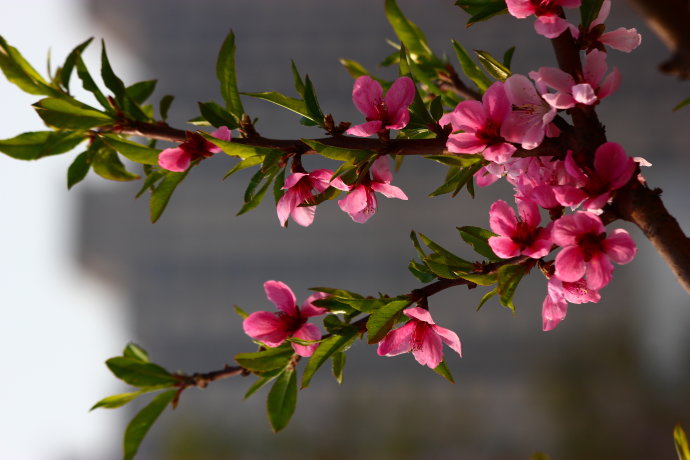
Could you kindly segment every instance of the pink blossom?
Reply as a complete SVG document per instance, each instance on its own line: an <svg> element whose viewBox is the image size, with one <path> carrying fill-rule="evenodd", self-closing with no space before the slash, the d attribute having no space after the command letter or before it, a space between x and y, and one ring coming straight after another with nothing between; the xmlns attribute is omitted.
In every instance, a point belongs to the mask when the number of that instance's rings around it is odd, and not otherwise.
<svg viewBox="0 0 690 460"><path fill-rule="evenodd" d="M197 133L188 132L186 140L177 147L165 149L159 153L158 162L162 168L175 172L183 172L188 169L192 161L202 158L207 158L222 150L214 144L208 141ZM231 141L231 130L226 126L222 126L210 134L220 140L227 141Z"/></svg>
<svg viewBox="0 0 690 460"><path fill-rule="evenodd" d="M358 185L351 189L347 196L338 202L339 206L344 212L348 213L355 222L362 223L366 222L377 211L377 199L374 192L378 192L389 198L396 198L404 200L408 199L404 192L399 188L390 184L392 177L386 156L382 156L374 161L371 168L372 178L366 178Z"/></svg>
<svg viewBox="0 0 690 460"><path fill-rule="evenodd" d="M513 106L512 111L504 122L501 133L508 141L521 144L523 149L531 150L540 145L545 135L553 138L559 134L559 130L551 123L555 117L557 111L542 98L541 94L546 93L546 87L541 87L538 92L534 85L524 75L512 74L504 83L507 96Z"/></svg>
<svg viewBox="0 0 690 460"><path fill-rule="evenodd" d="M243 321L243 329L247 335L269 347L278 347L291 337L309 341L310 340L321 340L321 333L316 325L307 323L307 318L324 314L329 310L313 305L313 301L327 297L326 293L317 293L310 296L306 299L301 308L297 306L295 295L287 285L279 281L271 281L264 282L264 287L267 297L277 308L278 312L259 311L251 314ZM291 346L298 355L308 357L312 355L319 344L303 345L292 342Z"/></svg>
<svg viewBox="0 0 690 460"><path fill-rule="evenodd" d="M542 314L543 330L548 331L553 329L566 317L568 306L568 302L576 304L589 303L587 302L597 303L601 297L598 291L588 288L585 281L581 280L574 282L564 282L554 276L549 279L547 287L548 293L544 300L542 308Z"/></svg>
<svg viewBox="0 0 690 460"><path fill-rule="evenodd" d="M573 214L564 216L554 222L552 232L552 241L563 248L556 257L555 264L555 276L562 281L569 282L577 282L586 276L586 285L588 289L599 290L608 284L612 277L613 267L609 259L619 264L626 264L633 259L637 250L634 242L626 230L620 229L614 230L607 235L604 226L599 217L589 212L579 211Z"/></svg>
<svg viewBox="0 0 690 460"><path fill-rule="evenodd" d="M459 338L455 332L435 324L428 310L418 307L414 307L403 310L404 314L412 319L400 328L391 331L379 342L377 353L381 356L394 356L411 351L420 365L426 365L434 370L443 360L443 342L461 356L461 344Z"/></svg>
<svg viewBox="0 0 690 460"><path fill-rule="evenodd" d="M569 26L566 20L560 17L561 7L572 8L580 7L580 0L506 0L507 7L510 14L517 18L525 18L533 14L538 17L535 23L535 29L537 33L548 38L555 38L562 34Z"/></svg>
<svg viewBox="0 0 690 460"><path fill-rule="evenodd" d="M529 257L537 259L545 256L550 252L552 244L550 236L550 229L539 227L541 219L537 205L529 200L517 200L518 211L520 216L518 220L512 207L502 200L498 200L492 204L489 212L491 230L498 235L489 238L488 243L497 256L506 259L523 254Z"/></svg>
<svg viewBox="0 0 690 460"><path fill-rule="evenodd" d="M500 164L509 160L517 148L503 138L502 126L511 111L511 105L502 82L495 82L485 92L481 101L461 101L452 112L444 115L440 121L441 125L451 124L454 132L460 130L465 132L451 134L448 138L446 146L449 151L456 153L482 153L485 159Z"/></svg>
<svg viewBox="0 0 690 460"><path fill-rule="evenodd" d="M383 88L377 81L366 75L357 78L354 84L352 96L355 105L361 113L365 115L367 122L362 124L350 127L345 133L356 136L367 137L386 129L403 129L409 121L409 114L408 107L413 101L416 89L413 81L408 77L397 78L383 97Z"/></svg>
<svg viewBox="0 0 690 460"><path fill-rule="evenodd" d="M558 201L555 190L565 185L578 185L573 177L566 172L564 162L550 157L527 157L515 161L515 167L519 169L519 174L508 175L509 182L513 184L517 192L515 197L524 198L533 201L539 206L545 209L552 209L559 208L564 205Z"/></svg>
<svg viewBox="0 0 690 460"><path fill-rule="evenodd" d="M302 172L293 173L288 176L283 187L286 191L282 197L277 201L277 212L279 220L282 226L286 226L288 217L292 216L293 220L298 224L305 227L311 225L314 219L316 206L299 206L313 196L311 191L316 191L316 193L322 193L330 186L340 190L348 191L349 187L339 178L332 178L333 171L326 169L319 169L310 173Z"/></svg>
<svg viewBox="0 0 690 460"><path fill-rule="evenodd" d="M591 23L587 32L580 37L580 30L572 25L570 27L573 38L577 39L581 38L584 43L583 47L589 50L598 49L601 51L605 51L604 45L607 45L614 49L626 52L630 52L641 44L641 35L637 32L636 28L626 29L622 27L612 31L604 33L605 28L604 23L609 16L611 5L611 0L604 0L599 11L597 18Z"/></svg>
<svg viewBox="0 0 690 460"><path fill-rule="evenodd" d="M556 93L548 93L541 95L551 106L557 109L565 109L572 108L577 104L592 105L616 91L620 84L620 75L616 67L604 78L607 71L606 53L595 49L586 54L583 67L584 77L584 82L576 82L571 75L558 68L546 67L541 67L538 72L531 72L530 76L536 81L556 90Z"/></svg>
<svg viewBox="0 0 690 460"><path fill-rule="evenodd" d="M567 153L565 163L566 170L575 181L576 185L566 185L555 189L558 201L565 206L576 206L583 202L583 208L591 211L601 209L611 198L612 192L624 186L631 178L636 168L636 163L632 158L628 157L623 148L619 144L612 142L607 142L598 147L595 153L594 168L581 168L576 164L571 151Z"/></svg>

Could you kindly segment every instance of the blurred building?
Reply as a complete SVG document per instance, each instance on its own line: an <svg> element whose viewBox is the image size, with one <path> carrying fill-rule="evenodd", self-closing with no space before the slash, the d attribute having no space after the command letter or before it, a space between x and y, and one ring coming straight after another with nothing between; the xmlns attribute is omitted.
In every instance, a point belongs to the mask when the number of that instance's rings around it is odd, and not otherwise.
<svg viewBox="0 0 690 460"><path fill-rule="evenodd" d="M264 395L242 400L249 378L215 383L202 393L189 389L175 413L166 413L143 445L141 458L219 458L524 459L540 449L559 459L671 458L673 450L670 431L677 420L690 422L687 324L690 313L687 295L665 280L671 275L650 249L633 265L618 268L599 305L573 306L567 320L551 333L541 333L540 309L546 286L539 273L522 283L516 298L516 316L493 301L475 314L483 290L446 292L431 299L435 320L462 336L465 358L448 358L458 383L451 386L408 356L386 359L376 357L374 348L358 342L348 361L344 385L338 388L326 369L300 397L296 415L286 431L272 436L263 407ZM380 199L378 214L365 225L355 224L332 202L319 206L314 226L280 228L270 196L257 210L236 218L249 173L221 180L234 161L219 155L197 167L175 194L162 220L150 225L146 198L133 201L138 183L106 191L92 190L85 196L81 230L81 258L89 268L127 287L133 308L134 341L146 347L154 360L173 370L208 371L232 362L233 354L253 349L232 309L234 303L249 311L273 308L263 295L262 283L269 278L285 281L304 300L310 286L335 286L367 294L408 292L418 286L405 267L414 253L408 237L411 228L423 232L451 249L471 257L457 236L455 225L488 226L488 205L510 189L499 186L479 191L474 202L468 196L425 198L443 179L444 170L428 161L408 159L394 180L410 197L409 202ZM220 100L214 69L217 50L230 29L236 33L240 89L251 92L275 90L293 96L290 59L313 80L323 109L342 121L361 119L350 100L352 79L338 63L340 57L355 59L385 77L394 78L396 69L378 69L378 63L393 50L384 41L395 36L385 20L383 2L294 0L177 1L91 0L92 17L122 40L145 64L144 78L160 78L154 98L175 94L171 124L179 126L196 115L196 101ZM690 166L685 151L688 113L670 114L669 109L688 92L653 69L665 50L622 2L616 2L611 20L614 27L636 25L644 34L644 45L631 55L611 54L611 62L621 68L625 85L600 108L611 139L656 164L647 178L677 191L665 195L673 212L682 212L685 182L667 182ZM524 73L541 65L555 65L548 42L532 34L532 23L506 17L465 29L466 15L450 1L409 1L399 1L406 14L424 29L434 50L452 56L451 37L470 49L484 49L498 55L515 44L514 71ZM264 102L244 99L246 111L259 120L257 130L269 137L322 136L319 130L300 126L295 115ZM639 232L633 232L640 247L649 246Z"/></svg>

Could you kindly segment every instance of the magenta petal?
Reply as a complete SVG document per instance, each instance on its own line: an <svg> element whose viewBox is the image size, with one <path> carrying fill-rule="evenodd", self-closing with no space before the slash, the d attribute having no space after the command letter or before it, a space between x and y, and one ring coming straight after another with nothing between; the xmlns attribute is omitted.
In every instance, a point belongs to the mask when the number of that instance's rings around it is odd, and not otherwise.
<svg viewBox="0 0 690 460"><path fill-rule="evenodd" d="M607 256L603 253L597 253L592 256L589 262L587 262L587 277L586 279L587 287L591 289L598 290L607 285L612 279L613 266Z"/></svg>
<svg viewBox="0 0 690 460"><path fill-rule="evenodd" d="M275 347L281 345L288 336L289 332L286 324L280 317L273 313L264 311L259 311L251 314L243 321L243 329L246 334L256 340L260 341L270 347Z"/></svg>
<svg viewBox="0 0 690 460"><path fill-rule="evenodd" d="M578 238L587 233L598 235L604 232L605 229L599 217L589 212L580 211L576 213L563 216L555 221L552 232L553 243L563 247L577 244Z"/></svg>
<svg viewBox="0 0 690 460"><path fill-rule="evenodd" d="M398 187L389 184L378 182L373 182L371 185L371 189L382 194L388 198L395 198L403 200L408 200L408 198L404 192Z"/></svg>
<svg viewBox="0 0 690 460"><path fill-rule="evenodd" d="M590 26L590 30L600 24L603 24L609 16L611 7L611 0L604 0L601 5L597 17L591 22Z"/></svg>
<svg viewBox="0 0 690 460"><path fill-rule="evenodd" d="M388 114L392 121L391 124L399 125L404 115L408 111L408 107L412 102L414 98L416 90L415 85L411 78L407 77L400 77L391 85L386 94L384 100ZM400 129L404 126L394 129Z"/></svg>
<svg viewBox="0 0 690 460"><path fill-rule="evenodd" d="M517 226L517 218L512 207L502 200L498 200L491 205L489 213L490 225L491 230L495 233L502 236L511 236L515 233Z"/></svg>
<svg viewBox="0 0 690 460"><path fill-rule="evenodd" d="M486 143L478 138L472 133L460 133L458 134L451 134L447 140L446 147L450 152L457 153L469 153L469 154L482 152L486 148Z"/></svg>
<svg viewBox="0 0 690 460"><path fill-rule="evenodd" d="M597 94L600 99L603 99L608 96L612 94L619 88L621 81L621 77L619 72L617 68L614 68L610 74L606 77L597 91Z"/></svg>
<svg viewBox="0 0 690 460"><path fill-rule="evenodd" d="M417 325L413 319L400 328L391 331L379 342L377 352L378 356L394 356L411 351L412 347L411 341L412 335Z"/></svg>
<svg viewBox="0 0 690 460"><path fill-rule="evenodd" d="M371 170L373 179L379 182L390 183L392 179L392 174L389 167L389 160L388 156L383 155L376 159L372 165Z"/></svg>
<svg viewBox="0 0 690 460"><path fill-rule="evenodd" d="M360 137L368 137L375 134L380 130L382 126L382 122L379 120L376 120L368 122L362 124L353 126L346 130L346 133L352 135Z"/></svg>
<svg viewBox="0 0 690 460"><path fill-rule="evenodd" d="M431 325L435 324L433 320L429 311L420 307L412 307L407 309L403 310L403 312L406 316Z"/></svg>
<svg viewBox="0 0 690 460"><path fill-rule="evenodd" d="M461 343L459 338L457 334L453 331L436 325L431 325L432 329L437 335L441 337L442 341L452 349L457 352L460 357L462 357Z"/></svg>
<svg viewBox="0 0 690 460"><path fill-rule="evenodd" d="M485 108L480 101L471 101L462 101L456 106L452 120L458 125L453 127L455 128L470 132L474 132L482 129L486 125L488 118Z"/></svg>
<svg viewBox="0 0 690 460"><path fill-rule="evenodd" d="M483 152L483 157L488 160L496 163L500 164L504 163L509 160L517 149L515 146L509 143L504 142L502 143L496 144L488 146Z"/></svg>
<svg viewBox="0 0 690 460"><path fill-rule="evenodd" d="M330 295L323 292L318 292L309 296L302 304L300 310L300 317L305 318L326 314L329 310L326 308L313 305L314 301L326 298Z"/></svg>
<svg viewBox="0 0 690 460"><path fill-rule="evenodd" d="M625 264L631 262L637 251L636 245L626 230L622 229L614 229L603 242L604 249L608 257L618 264Z"/></svg>
<svg viewBox="0 0 690 460"><path fill-rule="evenodd" d="M550 39L556 38L559 36L569 28L569 24L566 20L554 15L547 15L545 16L539 16L535 22L534 26L535 30L538 34Z"/></svg>
<svg viewBox="0 0 690 460"><path fill-rule="evenodd" d="M563 293L565 300L571 303L578 304L587 303L591 302L596 303L601 299L599 292L588 288L585 281L582 280L574 283L561 282Z"/></svg>
<svg viewBox="0 0 690 460"><path fill-rule="evenodd" d="M321 333L319 329L315 324L306 323L294 333L293 337L304 340L321 340ZM302 345L292 342L291 345L295 353L303 357L311 357L319 344L317 343L309 345Z"/></svg>
<svg viewBox="0 0 690 460"><path fill-rule="evenodd" d="M533 258L538 259L544 257L551 252L552 242L550 238L550 232L542 228L539 238L531 245L523 250L522 253L527 256Z"/></svg>
<svg viewBox="0 0 690 460"><path fill-rule="evenodd" d="M284 193L282 197L278 200L276 210L277 208L277 213L281 226L285 226L288 219L292 211L299 203L300 197L296 190L291 189Z"/></svg>
<svg viewBox="0 0 690 460"><path fill-rule="evenodd" d="M306 173L291 173L286 179L284 184L283 189L288 189L293 187L303 178L309 175Z"/></svg>
<svg viewBox="0 0 690 460"><path fill-rule="evenodd" d="M358 212L367 207L367 188L363 185L360 184L348 193L346 197L338 201L339 206L343 211L351 214Z"/></svg>
<svg viewBox="0 0 690 460"><path fill-rule="evenodd" d="M379 117L377 106L382 99L383 90L379 83L368 76L361 76L356 79L353 88L352 97L355 105L362 114L369 119L378 119Z"/></svg>
<svg viewBox="0 0 690 460"><path fill-rule="evenodd" d="M569 93L575 82L572 76L558 68L548 67L541 67L538 72L539 80L548 86L560 92Z"/></svg>
<svg viewBox="0 0 690 460"><path fill-rule="evenodd" d="M517 199L516 201L518 209L518 214L521 221L526 223L530 228L535 228L539 225L541 221L541 217L537 205L533 201L526 199Z"/></svg>
<svg viewBox="0 0 690 460"><path fill-rule="evenodd" d="M443 359L442 340L433 330L430 325L423 323L418 323L415 331L413 335L414 345L412 351L415 358L420 365L426 365L432 369L438 366Z"/></svg>
<svg viewBox="0 0 690 460"><path fill-rule="evenodd" d="M491 237L488 239L488 243L491 248L498 257L505 259L511 258L516 256L520 254L520 247L509 237L502 236L498 237Z"/></svg>
<svg viewBox="0 0 690 460"><path fill-rule="evenodd" d="M316 206L297 206L292 209L291 214L292 218L297 224L301 226L306 227L310 226L313 222L315 217Z"/></svg>
<svg viewBox="0 0 690 460"><path fill-rule="evenodd" d="M506 3L509 13L513 16L517 18L525 18L535 13L535 8L530 0L506 0Z"/></svg>
<svg viewBox="0 0 690 460"><path fill-rule="evenodd" d="M617 29L603 34L600 36L600 41L614 49L625 52L630 52L636 48L641 44L641 35L637 32L636 28L626 29L621 27Z"/></svg>
<svg viewBox="0 0 690 460"><path fill-rule="evenodd" d="M583 69L585 81L593 87L598 87L600 82L603 78L608 68L606 61L607 53L594 49L585 55L585 62L583 66Z"/></svg>
<svg viewBox="0 0 690 460"><path fill-rule="evenodd" d="M610 184L611 190L620 188L630 180L635 169L635 163L633 159L628 157L622 146L614 142L608 142L598 147L595 153L594 167L599 177L605 182Z"/></svg>
<svg viewBox="0 0 690 460"><path fill-rule="evenodd" d="M567 302L561 297L556 299L552 298L550 294L547 294L542 305L542 319L543 331L549 331L554 329L566 316L568 308Z"/></svg>
<svg viewBox="0 0 690 460"><path fill-rule="evenodd" d="M578 103L586 105L593 105L598 99L592 86L588 83L584 83L572 86L572 95L574 100Z"/></svg>
<svg viewBox="0 0 690 460"><path fill-rule="evenodd" d="M284 283L279 281L269 280L264 283L264 287L267 298L282 312L290 316L298 316L298 312L296 304L296 299L294 294L290 288Z"/></svg>
<svg viewBox="0 0 690 460"><path fill-rule="evenodd" d="M183 172L187 170L191 162L191 155L186 151L179 147L177 148L171 148L162 150L159 154L158 163L164 169L175 172Z"/></svg>
<svg viewBox="0 0 690 460"><path fill-rule="evenodd" d="M488 119L500 125L511 111L511 103L506 94L503 82L495 82L487 89L482 98L483 105L487 115Z"/></svg>
<svg viewBox="0 0 690 460"><path fill-rule="evenodd" d="M587 267L584 260L584 256L580 248L576 246L568 246L560 251L556 258L555 263L556 269L555 276L563 281L574 282L580 280L585 274Z"/></svg>

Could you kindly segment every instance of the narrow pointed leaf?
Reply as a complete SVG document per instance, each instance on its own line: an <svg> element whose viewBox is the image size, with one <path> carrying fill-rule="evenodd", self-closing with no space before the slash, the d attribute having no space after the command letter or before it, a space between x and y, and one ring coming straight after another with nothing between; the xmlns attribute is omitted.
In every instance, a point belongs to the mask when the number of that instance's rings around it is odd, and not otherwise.
<svg viewBox="0 0 690 460"><path fill-rule="evenodd" d="M235 355L234 359L239 365L248 370L255 372L264 372L285 367L293 356L294 351L290 345L286 344L276 348L271 348L257 352L249 353L240 353Z"/></svg>
<svg viewBox="0 0 690 460"><path fill-rule="evenodd" d="M36 160L48 156L65 153L71 150L86 139L83 133L68 131L39 131L37 132L27 132L10 139L0 140L0 152L1 152L13 158L23 160Z"/></svg>
<svg viewBox="0 0 690 460"><path fill-rule="evenodd" d="M140 361L139 359L121 356L108 359L106 365L116 377L133 386L140 387L147 387L163 385L166 386L171 386L178 382L176 378L166 370L160 366L153 363Z"/></svg>
<svg viewBox="0 0 690 460"><path fill-rule="evenodd" d="M294 61L291 61L291 67L293 76L294 86L296 90L299 95L303 96L305 89L304 82L298 70Z"/></svg>
<svg viewBox="0 0 690 460"><path fill-rule="evenodd" d="M497 15L502 14L507 12L505 0L457 0L455 4L471 15L467 23L468 27L478 22L487 20Z"/></svg>
<svg viewBox="0 0 690 460"><path fill-rule="evenodd" d="M362 162L376 154L374 151L368 150L356 150L338 147L329 146L313 140L306 139L302 139L302 141L322 156L334 160L343 161L355 164Z"/></svg>
<svg viewBox="0 0 690 460"><path fill-rule="evenodd" d="M457 228L462 239L473 247L477 253L491 260L501 260L492 250L488 243L488 238L496 235L490 231L479 227L467 226Z"/></svg>
<svg viewBox="0 0 690 460"><path fill-rule="evenodd" d="M482 298L476 310L477 311L478 311L483 307L486 302L492 298L498 293L498 289L496 288L486 293Z"/></svg>
<svg viewBox="0 0 690 460"><path fill-rule="evenodd" d="M71 99L44 98L32 105L38 114L48 126L63 129L73 129L84 130L109 124L113 121L109 116L91 107Z"/></svg>
<svg viewBox="0 0 690 460"><path fill-rule="evenodd" d="M244 93L241 94L267 101L292 111L317 123L318 123L322 120L314 118L308 109L306 103L302 100L286 96L277 92Z"/></svg>
<svg viewBox="0 0 690 460"><path fill-rule="evenodd" d="M501 304L515 311L515 307L512 301L512 298L517 287L525 272L525 268L521 265L505 265L498 270L498 283L497 288Z"/></svg>
<svg viewBox="0 0 690 460"><path fill-rule="evenodd" d="M125 89L128 96L138 104L142 104L152 95L157 83L157 80L148 80L135 83Z"/></svg>
<svg viewBox="0 0 690 460"><path fill-rule="evenodd" d="M79 154L74 160L69 167L67 173L67 184L69 190L75 185L83 180L86 176L90 168L89 157L89 153L90 152L86 151Z"/></svg>
<svg viewBox="0 0 690 460"><path fill-rule="evenodd" d="M356 331L352 331L344 335L334 335L321 342L312 355L309 360L303 374L301 386L302 389L308 387L314 374L333 354L347 349L356 338Z"/></svg>
<svg viewBox="0 0 690 460"><path fill-rule="evenodd" d="M334 377L339 384L342 384L344 375L344 369L346 362L346 354L343 352L336 352L332 357L332 372Z"/></svg>
<svg viewBox="0 0 690 460"><path fill-rule="evenodd" d="M111 111L113 110L111 105L101 90L93 79L86 66L80 54L75 57L75 63L77 71L77 74L82 83L82 87L93 94L96 99L106 111Z"/></svg>
<svg viewBox="0 0 690 460"><path fill-rule="evenodd" d="M485 51L478 50L474 50L478 57L480 62L487 72L496 79L500 81L504 81L512 74L510 70L505 66L494 58L491 54Z"/></svg>
<svg viewBox="0 0 690 460"><path fill-rule="evenodd" d="M580 7L581 23L584 30L589 30L589 27L592 22L597 16L600 10L604 0L582 0Z"/></svg>
<svg viewBox="0 0 690 460"><path fill-rule="evenodd" d="M309 117L307 117L319 125L323 125L324 115L320 107L316 93L310 78L307 76L305 77L304 100Z"/></svg>
<svg viewBox="0 0 690 460"><path fill-rule="evenodd" d="M165 409L173 400L177 392L176 389L159 394L131 420L126 429L124 439L124 460L132 460L136 454L143 439L153 424Z"/></svg>
<svg viewBox="0 0 690 460"><path fill-rule="evenodd" d="M174 95L166 95L161 98L159 105L159 110L161 117L161 119L165 121L168 117L168 113L174 99Z"/></svg>
<svg viewBox="0 0 690 460"><path fill-rule="evenodd" d="M236 49L234 33L231 31L226 38L222 45L217 59L216 74L220 84L221 95L226 104L227 110L234 115L237 121L241 120L244 111L238 90L235 62L235 53Z"/></svg>
<svg viewBox="0 0 690 460"><path fill-rule="evenodd" d="M121 407L132 401L138 397L149 392L158 390L154 387L152 388L147 388L132 392L119 394L106 397L97 402L89 410L91 411L98 408L104 408L111 409Z"/></svg>
<svg viewBox="0 0 690 460"><path fill-rule="evenodd" d="M202 103L198 103L201 114L211 125L215 127L226 126L230 129L235 129L238 127L234 116L222 107L214 102L210 102Z"/></svg>
<svg viewBox="0 0 690 460"><path fill-rule="evenodd" d="M453 40L453 46L464 74L476 85L480 92L484 92L491 84L491 81L474 61L464 47L457 42Z"/></svg>
<svg viewBox="0 0 690 460"><path fill-rule="evenodd" d="M146 363L150 361L148 354L144 349L133 343L129 343L123 351L123 356L129 358L142 362Z"/></svg>
<svg viewBox="0 0 690 460"><path fill-rule="evenodd" d="M287 426L296 408L297 396L297 380L295 370L290 368L285 370L276 380L271 389L268 395L267 402L267 410L270 423L274 432L278 432Z"/></svg>
<svg viewBox="0 0 690 460"><path fill-rule="evenodd" d="M60 72L60 82L63 87L68 90L71 77L74 68L76 63L77 57L81 56L86 47L93 41L93 36L73 49L66 59L64 63Z"/></svg>
<svg viewBox="0 0 690 460"><path fill-rule="evenodd" d="M98 143L94 143L91 147L93 147L91 157L91 165L95 173L106 179L116 181L130 181L139 179L139 175L129 172L121 161L116 151L105 145L101 144L97 147Z"/></svg>
<svg viewBox="0 0 690 460"><path fill-rule="evenodd" d="M411 58L416 62L423 60L430 61L435 59L432 52L422 31L413 23L406 18L398 6L395 0L385 0L385 10L387 18L399 39L409 51Z"/></svg>
<svg viewBox="0 0 690 460"><path fill-rule="evenodd" d="M440 375L452 383L455 383L455 381L450 370L447 365L444 359L437 367L433 369L436 373Z"/></svg>
<svg viewBox="0 0 690 460"><path fill-rule="evenodd" d="M160 150L151 148L147 146L123 139L115 135L104 135L102 138L103 142L111 147L131 161L142 164L154 165L158 165L158 158Z"/></svg>
<svg viewBox="0 0 690 460"><path fill-rule="evenodd" d="M690 448L685 431L683 429L680 424L677 424L674 429L674 442L677 454L679 460L690 460Z"/></svg>
<svg viewBox="0 0 690 460"><path fill-rule="evenodd" d="M156 188L152 191L149 202L151 223L155 223L159 219L167 206L174 191L181 181L185 178L189 171L189 169L184 172L167 172L163 179Z"/></svg>
<svg viewBox="0 0 690 460"><path fill-rule="evenodd" d="M30 94L60 97L61 93L55 89L49 86L48 82L28 63L17 49L9 45L4 38L0 35L0 67L8 81L16 85L22 90Z"/></svg>
<svg viewBox="0 0 690 460"><path fill-rule="evenodd" d="M391 329L395 324L403 309L410 305L410 301L406 299L401 300L394 300L388 303L371 314L367 322L368 342L370 344L378 343Z"/></svg>
<svg viewBox="0 0 690 460"><path fill-rule="evenodd" d="M266 372L258 374L259 378L247 391L244 396L244 399L248 399L252 395L261 388L274 379L282 372L282 369L277 369L275 370Z"/></svg>

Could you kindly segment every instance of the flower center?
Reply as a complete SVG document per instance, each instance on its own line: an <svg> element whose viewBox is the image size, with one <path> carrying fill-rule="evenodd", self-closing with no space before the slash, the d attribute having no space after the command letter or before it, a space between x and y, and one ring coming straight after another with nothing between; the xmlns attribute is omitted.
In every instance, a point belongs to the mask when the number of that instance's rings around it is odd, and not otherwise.
<svg viewBox="0 0 690 460"><path fill-rule="evenodd" d="M489 120L486 125L482 129L475 132L475 136L480 140L487 145L492 145L499 144L505 142L505 140L500 134L500 126L495 123Z"/></svg>
<svg viewBox="0 0 690 460"><path fill-rule="evenodd" d="M521 249L529 248L534 242L537 234L536 229L531 228L526 222L518 221L515 232L511 238L515 244L519 245Z"/></svg>
<svg viewBox="0 0 690 460"><path fill-rule="evenodd" d="M535 9L535 16L553 15L558 13L558 6L554 4L556 0L531 0L531 4Z"/></svg>
<svg viewBox="0 0 690 460"><path fill-rule="evenodd" d="M577 239L577 243L580 248L583 252L585 262L589 262L593 256L604 251L602 242L606 239L606 233L603 232L599 234L587 233L583 235Z"/></svg>

